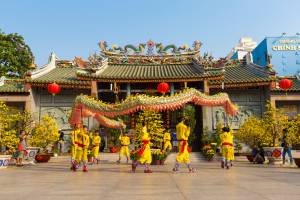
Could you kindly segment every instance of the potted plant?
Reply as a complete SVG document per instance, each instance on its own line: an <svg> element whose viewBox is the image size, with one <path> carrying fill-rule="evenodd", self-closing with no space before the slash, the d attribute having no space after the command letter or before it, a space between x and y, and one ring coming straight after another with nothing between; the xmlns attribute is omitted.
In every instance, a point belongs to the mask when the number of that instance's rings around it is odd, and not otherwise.
<svg viewBox="0 0 300 200"><path fill-rule="evenodd" d="M160 165L161 155L161 150L160 149L152 151L152 163L150 164L155 165Z"/></svg>
<svg viewBox="0 0 300 200"><path fill-rule="evenodd" d="M252 149L259 146L262 146L267 140L262 120L259 119L253 116L249 117L234 135L235 137L238 141L247 145ZM252 152L249 152L245 154L247 158L250 162L253 162L253 157Z"/></svg>
<svg viewBox="0 0 300 200"><path fill-rule="evenodd" d="M137 150L132 150L130 153L130 158L132 161L132 171L134 172L136 168L139 157L138 152Z"/></svg>
<svg viewBox="0 0 300 200"><path fill-rule="evenodd" d="M204 145L202 148L202 153L205 158L209 161L213 160L213 159L215 155L215 151L209 143L208 145Z"/></svg>
<svg viewBox="0 0 300 200"><path fill-rule="evenodd" d="M35 146L39 148L39 150L35 157L36 161L39 162L47 162L49 161L52 154L49 153L47 148L51 147L59 138L60 135L58 131L58 127L55 121L51 116L46 115L44 116L43 116L40 122L36 124L32 131L31 137L29 139L29 143L33 146Z"/></svg>
<svg viewBox="0 0 300 200"><path fill-rule="evenodd" d="M300 114L297 114L294 119L289 121L287 127L287 142L293 146L294 147L299 147L300 143ZM295 157L293 158L296 165L300 168L300 157Z"/></svg>
<svg viewBox="0 0 300 200"><path fill-rule="evenodd" d="M18 132L17 128L18 122L21 118L21 117L20 113L16 110L8 107L4 102L0 101L0 154L0 168L5 168L8 166L11 159L12 155L16 148L19 141Z"/></svg>
<svg viewBox="0 0 300 200"><path fill-rule="evenodd" d="M160 160L160 164L163 165L164 165L165 161L167 157L167 153L166 152L162 152L161 150Z"/></svg>
<svg viewBox="0 0 300 200"><path fill-rule="evenodd" d="M242 147L241 143L236 143L235 148L237 151L235 154L235 156L240 156L241 154Z"/></svg>
<svg viewBox="0 0 300 200"><path fill-rule="evenodd" d="M263 117L262 121L266 136L266 145L264 148L265 155L268 159L270 164L282 163L282 154L283 148L279 146L279 140L281 139L282 135L282 130L284 129L288 122L288 118L287 116L283 114L282 110L278 109L274 107L269 103L266 106L266 110Z"/></svg>
<svg viewBox="0 0 300 200"><path fill-rule="evenodd" d="M88 154L87 155L89 164L90 163L94 162L93 161L93 154L91 150L88 150Z"/></svg>
<svg viewBox="0 0 300 200"><path fill-rule="evenodd" d="M118 148L119 138L120 134L118 129L111 129L110 132L110 140L112 144L113 145L109 148L111 153L115 153L118 152L119 149Z"/></svg>

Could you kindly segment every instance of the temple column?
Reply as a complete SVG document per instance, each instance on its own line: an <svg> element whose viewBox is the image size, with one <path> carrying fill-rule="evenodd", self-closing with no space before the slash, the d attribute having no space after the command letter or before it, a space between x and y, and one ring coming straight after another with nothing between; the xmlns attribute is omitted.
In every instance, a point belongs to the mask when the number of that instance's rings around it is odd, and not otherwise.
<svg viewBox="0 0 300 200"><path fill-rule="evenodd" d="M92 81L91 84L91 96L97 99L98 99L98 93L97 82L96 81Z"/></svg>
<svg viewBox="0 0 300 200"><path fill-rule="evenodd" d="M170 94L173 95L174 95L175 91L174 87L174 83L170 83Z"/></svg>
<svg viewBox="0 0 300 200"><path fill-rule="evenodd" d="M208 131L212 131L213 127L212 126L212 107L204 106L202 106L203 123L203 128L207 127L208 129ZM208 81L206 78L203 82L203 90L204 94L209 95L209 86Z"/></svg>
<svg viewBox="0 0 300 200"><path fill-rule="evenodd" d="M131 94L131 87L130 83L127 83L126 90L126 96L130 96Z"/></svg>

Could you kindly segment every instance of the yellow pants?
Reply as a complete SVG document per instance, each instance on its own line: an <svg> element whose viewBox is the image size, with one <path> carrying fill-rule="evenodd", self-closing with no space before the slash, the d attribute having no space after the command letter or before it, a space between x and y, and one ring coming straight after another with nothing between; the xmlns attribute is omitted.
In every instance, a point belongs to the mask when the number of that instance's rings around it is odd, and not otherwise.
<svg viewBox="0 0 300 200"><path fill-rule="evenodd" d="M92 153L94 158L98 158L99 154L99 146L94 147L92 149Z"/></svg>
<svg viewBox="0 0 300 200"><path fill-rule="evenodd" d="M234 148L231 146L225 145L223 146L222 147L222 157L228 160L234 160Z"/></svg>
<svg viewBox="0 0 300 200"><path fill-rule="evenodd" d="M124 155L129 158L130 156L130 154L128 146L121 146L119 153L119 156L122 157Z"/></svg>
<svg viewBox="0 0 300 200"><path fill-rule="evenodd" d="M165 151L169 151L172 150L172 146L170 141L166 141L164 144L163 150Z"/></svg>
<svg viewBox="0 0 300 200"><path fill-rule="evenodd" d="M182 163L183 162L187 164L191 163L190 162L190 158L189 153L187 148L188 146L188 144L185 145L184 150L181 154L181 149L183 142L180 142L179 145L179 152L176 158L176 160L178 163Z"/></svg>
<svg viewBox="0 0 300 200"><path fill-rule="evenodd" d="M79 148L77 148L76 153L76 162L80 163L81 161L86 162L88 161L87 155L88 153L88 149L84 148L85 149Z"/></svg>
<svg viewBox="0 0 300 200"><path fill-rule="evenodd" d="M76 146L72 145L71 146L71 158L75 160L76 158Z"/></svg>
<svg viewBox="0 0 300 200"><path fill-rule="evenodd" d="M141 164L151 164L152 160L152 156L151 154L150 147L148 144L144 151L142 155L139 160Z"/></svg>

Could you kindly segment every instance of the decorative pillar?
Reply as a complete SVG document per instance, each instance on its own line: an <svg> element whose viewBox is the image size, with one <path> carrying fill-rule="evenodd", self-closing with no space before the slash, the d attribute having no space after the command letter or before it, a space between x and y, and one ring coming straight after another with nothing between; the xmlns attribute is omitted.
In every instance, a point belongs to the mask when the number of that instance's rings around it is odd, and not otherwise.
<svg viewBox="0 0 300 200"><path fill-rule="evenodd" d="M184 82L184 87L186 90L187 86L187 82Z"/></svg>
<svg viewBox="0 0 300 200"><path fill-rule="evenodd" d="M91 84L91 96L97 99L98 99L98 93L97 82L96 81L92 81Z"/></svg>
<svg viewBox="0 0 300 200"><path fill-rule="evenodd" d="M213 128L212 125L213 127L212 120L213 122L212 117L213 119L212 112L212 107L204 106L202 106L202 113L203 121L203 125L202 129L203 128L207 127L208 129L208 131L212 131ZM203 90L204 94L209 95L209 88L208 81L206 78L203 82Z"/></svg>
<svg viewBox="0 0 300 200"><path fill-rule="evenodd" d="M203 82L203 92L207 95L209 95L209 88L208 81L206 78Z"/></svg>
<svg viewBox="0 0 300 200"><path fill-rule="evenodd" d="M173 95L174 95L175 91L174 87L174 83L170 83L170 94Z"/></svg>
<svg viewBox="0 0 300 200"><path fill-rule="evenodd" d="M127 83L126 90L126 95L127 97L131 95L131 87L130 83Z"/></svg>

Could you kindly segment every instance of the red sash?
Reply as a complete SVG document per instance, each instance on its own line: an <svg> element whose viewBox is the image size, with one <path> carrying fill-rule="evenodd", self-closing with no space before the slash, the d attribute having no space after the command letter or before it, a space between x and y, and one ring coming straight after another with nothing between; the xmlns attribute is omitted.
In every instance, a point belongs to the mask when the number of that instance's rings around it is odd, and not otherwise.
<svg viewBox="0 0 300 200"><path fill-rule="evenodd" d="M75 145L76 143L79 147L83 147L82 148L86 146L87 145L82 144L78 142L75 142Z"/></svg>
<svg viewBox="0 0 300 200"><path fill-rule="evenodd" d="M180 153L183 153L186 145L187 145L187 140L180 140L182 141L181 150L180 148Z"/></svg>
<svg viewBox="0 0 300 200"><path fill-rule="evenodd" d="M229 145L227 146L232 146L233 148L233 144L227 142L223 142L225 143L222 143L222 146Z"/></svg>
<svg viewBox="0 0 300 200"><path fill-rule="evenodd" d="M144 152L147 145L148 143L149 145L149 140L144 140L142 141L143 145L141 148L141 149L138 150L137 153L139 156L142 156Z"/></svg>

